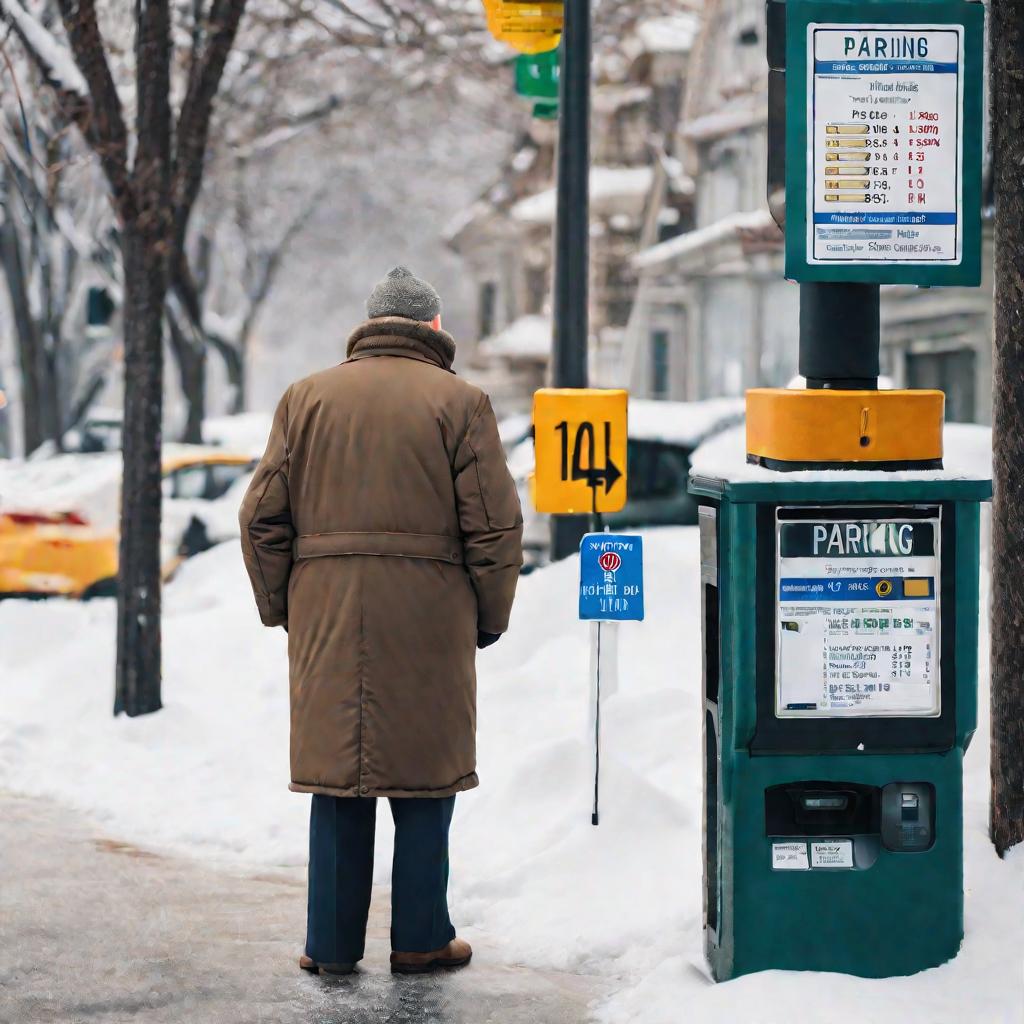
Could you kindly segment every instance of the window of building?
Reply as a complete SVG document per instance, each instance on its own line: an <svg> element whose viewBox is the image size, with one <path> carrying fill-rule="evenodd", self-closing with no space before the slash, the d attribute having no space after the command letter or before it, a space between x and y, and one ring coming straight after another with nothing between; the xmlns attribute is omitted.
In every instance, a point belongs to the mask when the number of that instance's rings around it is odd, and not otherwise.
<svg viewBox="0 0 1024 1024"><path fill-rule="evenodd" d="M527 314L539 314L543 311L548 292L548 278L546 266L529 266L526 270Z"/></svg>
<svg viewBox="0 0 1024 1024"><path fill-rule="evenodd" d="M651 396L655 398L668 398L670 388L669 373L669 334L667 330L653 330L650 335L650 365L651 369L650 384Z"/></svg>
<svg viewBox="0 0 1024 1024"><path fill-rule="evenodd" d="M965 348L936 352L913 352L906 354L907 386L911 388L938 389L946 394L945 408L947 422L974 422L976 415L976 354L973 349Z"/></svg>
<svg viewBox="0 0 1024 1024"><path fill-rule="evenodd" d="M494 333L497 292L497 284L491 280L481 284L479 294L479 308L478 312L479 318L478 325L480 338L486 338Z"/></svg>

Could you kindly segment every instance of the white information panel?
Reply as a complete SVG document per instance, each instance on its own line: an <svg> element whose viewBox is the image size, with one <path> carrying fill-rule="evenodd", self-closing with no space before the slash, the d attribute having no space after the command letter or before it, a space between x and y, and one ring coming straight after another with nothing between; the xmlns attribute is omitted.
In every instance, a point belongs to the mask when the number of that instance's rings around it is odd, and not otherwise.
<svg viewBox="0 0 1024 1024"><path fill-rule="evenodd" d="M940 715L939 626L939 519L809 520L782 521L778 522L776 716L782 718L804 717L825 718L890 716L931 717Z"/></svg>
<svg viewBox="0 0 1024 1024"><path fill-rule="evenodd" d="M813 264L960 264L962 257L962 139L964 46L962 25L852 25L812 24L808 26L808 129L812 143L808 148L808 218L807 261Z"/></svg>

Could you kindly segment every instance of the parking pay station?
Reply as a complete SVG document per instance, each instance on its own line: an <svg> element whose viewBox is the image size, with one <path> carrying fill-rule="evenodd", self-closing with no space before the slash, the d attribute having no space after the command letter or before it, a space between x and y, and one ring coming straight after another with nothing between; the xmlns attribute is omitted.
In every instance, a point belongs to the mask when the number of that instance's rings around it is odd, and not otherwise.
<svg viewBox="0 0 1024 1024"><path fill-rule="evenodd" d="M773 94L785 93L787 276L801 283L800 367L808 390L761 389L748 393L747 465L690 481L699 499L704 660L704 915L706 955L718 981L766 968L836 971L871 977L911 974L955 957L963 935L962 764L976 721L980 503L990 497L990 482L942 471L942 392L878 392L878 283L931 285L976 281L979 238L982 6L969 0L791 0L769 2L769 53Z"/></svg>

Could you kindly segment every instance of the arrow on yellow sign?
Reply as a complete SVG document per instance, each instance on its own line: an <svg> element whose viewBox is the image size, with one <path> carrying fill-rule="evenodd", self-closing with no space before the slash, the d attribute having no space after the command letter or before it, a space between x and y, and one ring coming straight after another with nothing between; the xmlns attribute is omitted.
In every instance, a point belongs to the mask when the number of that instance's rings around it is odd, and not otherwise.
<svg viewBox="0 0 1024 1024"><path fill-rule="evenodd" d="M624 390L584 389L540 389L535 393L533 411L536 463L533 490L534 504L539 512L558 514L600 513L619 511L624 507L627 497L627 413L628 393Z"/></svg>

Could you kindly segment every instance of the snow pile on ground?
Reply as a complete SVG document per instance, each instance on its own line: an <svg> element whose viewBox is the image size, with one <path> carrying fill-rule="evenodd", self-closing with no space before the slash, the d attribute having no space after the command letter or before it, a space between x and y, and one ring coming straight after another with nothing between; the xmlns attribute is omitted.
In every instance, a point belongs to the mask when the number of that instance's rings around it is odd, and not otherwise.
<svg viewBox="0 0 1024 1024"><path fill-rule="evenodd" d="M480 657L479 789L459 796L453 833L452 906L457 926L488 955L519 963L601 975L613 995L594 1010L602 1024L674 1024L683 1019L734 1024L964 1022L1003 1024L1019 1020L1024 855L998 861L986 839L988 775L987 692L981 693L982 724L967 757L966 845L967 939L954 963L910 978L874 981L842 976L770 972L714 986L704 967L701 928L701 746L698 550L696 529L680 528L645 533L648 621L622 625L620 688L603 703L602 815L600 828L591 827L592 757L588 731L588 628L576 619L576 565L572 559L524 577L509 635ZM166 591L164 711L133 721L111 718L114 615L113 602L0 602L4 670L0 678L0 787L65 800L95 815L105 829L128 840L234 863L302 865L305 861L308 798L288 793L288 711L285 633L260 627L236 546L230 542L188 561ZM384 807L379 812L378 879L387 878L391 825Z"/></svg>

